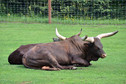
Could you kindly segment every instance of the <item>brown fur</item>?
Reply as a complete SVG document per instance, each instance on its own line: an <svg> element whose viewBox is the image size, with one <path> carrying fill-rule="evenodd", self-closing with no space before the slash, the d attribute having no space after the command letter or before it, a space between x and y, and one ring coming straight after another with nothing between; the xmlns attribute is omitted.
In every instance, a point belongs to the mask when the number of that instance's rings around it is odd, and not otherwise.
<svg viewBox="0 0 126 84"><path fill-rule="evenodd" d="M9 55L8 60L9 63L12 64L22 64L22 58L25 53L30 49L36 45L38 44L29 44L27 45L23 45L21 46Z"/></svg>
<svg viewBox="0 0 126 84"><path fill-rule="evenodd" d="M23 45L21 46L10 54L8 58L8 62L11 64L22 64L22 58L25 53L29 50L36 45L39 45L37 44L29 44L27 45ZM54 42L59 41L61 40L57 38L53 38L53 40ZM39 42L39 44L40 44L40 43Z"/></svg>

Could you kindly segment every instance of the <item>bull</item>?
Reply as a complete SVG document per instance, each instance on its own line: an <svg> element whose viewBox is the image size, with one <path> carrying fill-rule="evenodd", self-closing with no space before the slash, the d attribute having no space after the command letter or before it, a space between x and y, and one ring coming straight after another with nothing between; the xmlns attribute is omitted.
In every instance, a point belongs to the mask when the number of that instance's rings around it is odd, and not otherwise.
<svg viewBox="0 0 126 84"><path fill-rule="evenodd" d="M85 36L81 38L79 35L75 35L69 38L64 37L58 33L57 27L56 29L56 34L58 37L58 38L63 40L64 41L53 42L51 43L39 44L33 47L27 52L24 55L22 59L23 65L28 68L36 69L49 70L53 70L70 69L78 69L74 66L69 66L75 64L80 66L88 66L92 65L89 63L92 61L96 61L100 58L105 58L106 56L106 55L103 49L103 46L100 40L102 38L111 36L116 34L118 31L107 33L101 34L95 37L89 37Z"/></svg>
<svg viewBox="0 0 126 84"><path fill-rule="evenodd" d="M17 49L10 54L8 58L8 62L11 64L22 64L22 58L25 53L29 50L36 45L41 44L43 43L39 43L37 44L32 44L22 45ZM62 39L57 38L53 38L53 40L54 42L63 40L63 38L67 38L66 37L60 36ZM79 36L81 34L82 30L82 28L78 34Z"/></svg>

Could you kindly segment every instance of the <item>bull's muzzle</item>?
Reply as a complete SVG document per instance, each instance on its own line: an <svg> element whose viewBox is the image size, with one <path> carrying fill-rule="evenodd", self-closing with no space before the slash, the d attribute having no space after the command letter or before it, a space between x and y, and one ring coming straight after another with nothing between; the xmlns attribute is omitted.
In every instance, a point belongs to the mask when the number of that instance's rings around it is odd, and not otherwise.
<svg viewBox="0 0 126 84"><path fill-rule="evenodd" d="M107 55L106 54L102 54L101 58L105 58Z"/></svg>

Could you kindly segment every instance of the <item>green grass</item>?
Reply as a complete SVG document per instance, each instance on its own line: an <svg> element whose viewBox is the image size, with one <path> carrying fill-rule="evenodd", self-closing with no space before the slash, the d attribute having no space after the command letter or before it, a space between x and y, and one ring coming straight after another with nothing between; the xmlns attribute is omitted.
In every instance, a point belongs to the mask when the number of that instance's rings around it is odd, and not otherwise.
<svg viewBox="0 0 126 84"><path fill-rule="evenodd" d="M0 23L0 84L126 84L126 25L112 25L114 24L108 25L82 25L52 24L36 24L30 23L32 24L22 23ZM81 27L83 29L83 33L80 35L82 36L86 35L91 36L96 36L97 34L115 31L117 30L120 32L114 36L107 38L102 39L101 41L104 46L104 49L108 56L104 59L100 59L96 62L92 62L93 65L89 67L84 67L80 68L80 67L76 70L71 70L51 71L47 71L30 69L26 68L22 65L10 65L8 62L8 58L9 54L19 47L21 45L29 44L34 43L43 43L52 42L52 38L57 36L55 34L55 30L56 26L61 34L67 37L69 37L76 34L80 31Z"/></svg>

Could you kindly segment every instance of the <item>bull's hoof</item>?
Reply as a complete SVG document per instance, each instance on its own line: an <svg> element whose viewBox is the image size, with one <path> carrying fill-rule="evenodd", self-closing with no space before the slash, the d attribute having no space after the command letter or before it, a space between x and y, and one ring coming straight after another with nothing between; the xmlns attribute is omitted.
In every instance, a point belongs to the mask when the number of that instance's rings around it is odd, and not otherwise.
<svg viewBox="0 0 126 84"><path fill-rule="evenodd" d="M73 67L70 69L75 70L77 69L77 67Z"/></svg>

